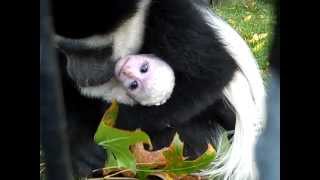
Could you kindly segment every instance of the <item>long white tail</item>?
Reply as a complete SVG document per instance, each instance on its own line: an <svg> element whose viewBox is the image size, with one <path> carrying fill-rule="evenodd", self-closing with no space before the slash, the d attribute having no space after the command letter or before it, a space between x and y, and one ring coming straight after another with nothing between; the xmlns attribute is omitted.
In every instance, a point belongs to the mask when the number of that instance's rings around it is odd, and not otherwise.
<svg viewBox="0 0 320 180"><path fill-rule="evenodd" d="M254 180L258 179L258 176L254 159L255 155L254 151L257 137L260 133L265 123L265 91L262 78L256 61L247 44L235 30L223 20L213 14L210 9L200 7L199 9L210 26L216 31L218 31L218 35L226 46L227 51L232 55L239 67L239 71L235 72L233 79L225 89L224 94L231 103L235 110L237 116L234 136L232 144L229 150L222 155L219 155L219 146L218 149L218 158L213 164L213 168L203 173L209 175L223 177L223 179L238 180Z"/></svg>

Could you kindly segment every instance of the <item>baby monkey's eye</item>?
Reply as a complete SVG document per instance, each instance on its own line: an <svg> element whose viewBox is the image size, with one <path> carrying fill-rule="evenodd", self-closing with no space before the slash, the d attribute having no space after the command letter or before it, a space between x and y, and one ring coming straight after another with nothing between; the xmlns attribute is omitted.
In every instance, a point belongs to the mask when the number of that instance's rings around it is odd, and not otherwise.
<svg viewBox="0 0 320 180"><path fill-rule="evenodd" d="M148 71L149 67L149 62L148 64L147 62L143 64L140 68L140 72L142 73L146 73Z"/></svg>
<svg viewBox="0 0 320 180"><path fill-rule="evenodd" d="M129 86L130 91L131 90L136 90L134 89L138 88L138 83L135 79Z"/></svg>

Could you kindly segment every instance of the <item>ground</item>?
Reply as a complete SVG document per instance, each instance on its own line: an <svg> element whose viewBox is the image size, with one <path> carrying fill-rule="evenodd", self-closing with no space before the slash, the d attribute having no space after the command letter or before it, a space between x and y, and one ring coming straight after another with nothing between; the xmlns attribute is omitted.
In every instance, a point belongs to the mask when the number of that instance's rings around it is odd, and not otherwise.
<svg viewBox="0 0 320 180"><path fill-rule="evenodd" d="M259 66L264 79L266 80L269 74L268 71L269 64L268 57L270 51L269 50L272 43L273 32L273 28L275 21L274 10L273 6L272 1L262 0L238 0L230 1L228 2L215 4L212 7L217 13L219 15L225 19L233 28L235 28L246 41L248 44L257 60Z"/></svg>

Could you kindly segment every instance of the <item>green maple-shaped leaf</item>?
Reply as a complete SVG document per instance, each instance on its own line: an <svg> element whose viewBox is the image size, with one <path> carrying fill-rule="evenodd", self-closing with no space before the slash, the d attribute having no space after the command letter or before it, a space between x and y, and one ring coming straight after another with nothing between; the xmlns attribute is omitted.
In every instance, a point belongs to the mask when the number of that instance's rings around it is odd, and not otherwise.
<svg viewBox="0 0 320 180"><path fill-rule="evenodd" d="M118 129L112 127L116 120L118 112L118 105L114 100L111 106L104 115L102 120L99 125L94 138L95 142L100 145L106 149L108 158L108 162L106 163L106 167L112 167L129 169L135 173L136 171L136 164L135 159L133 155L130 150L130 145L132 145L141 142L149 143L150 145L150 140L147 134L139 130L133 131L127 131Z"/></svg>
<svg viewBox="0 0 320 180"><path fill-rule="evenodd" d="M207 151L195 160L187 160L183 155L183 144L179 138L178 134L176 134L170 146L163 153L167 163L164 167L153 169L155 168L149 167L137 166L134 156L130 150L130 146L141 142L148 143L151 145L149 136L144 132L140 130L132 131L121 130L113 127L118 116L118 112L119 108L117 103L113 101L112 105L108 108L101 121L94 137L95 142L106 149L108 160L106 164L106 168L119 169L125 169L135 173L138 178L142 180L147 178L150 175L165 176L171 177L189 175L189 174L198 172L208 167L212 163L216 156L216 152L209 143Z"/></svg>
<svg viewBox="0 0 320 180"><path fill-rule="evenodd" d="M179 138L178 134L176 134L171 145L168 149L167 151L163 152L163 154L167 160L167 164L164 168L163 170L169 173L171 173L177 175L187 175L189 174L198 172L206 168L212 163L216 156L216 152L213 147L209 144L206 152L196 159L194 160L186 160L186 159L183 155L183 144Z"/></svg>

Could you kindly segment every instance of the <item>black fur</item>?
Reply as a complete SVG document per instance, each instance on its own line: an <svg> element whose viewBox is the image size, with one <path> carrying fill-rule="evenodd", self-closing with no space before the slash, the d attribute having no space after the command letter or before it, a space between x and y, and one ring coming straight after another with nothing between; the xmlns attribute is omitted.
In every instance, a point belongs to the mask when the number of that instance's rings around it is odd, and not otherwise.
<svg viewBox="0 0 320 180"><path fill-rule="evenodd" d="M69 75L76 81L78 85L83 87L86 86L91 86L100 85L102 81L103 83L111 79L114 73L115 64L105 60L112 52L112 47L108 47L104 48L97 50L99 51L85 49L82 51L69 53L68 64L67 66Z"/></svg>
<svg viewBox="0 0 320 180"><path fill-rule="evenodd" d="M235 116L232 110L225 105L225 98L222 93L223 89L231 79L237 67L233 59L227 52L214 31L204 21L194 7L195 0L153 0L146 21L145 37L140 53L151 53L165 60L174 69L176 80L175 88L170 100L164 105L157 107L145 107L137 105L133 107L121 104L117 127L125 129L132 129L141 128L149 134L156 149L160 148L169 144L175 132L178 132L185 143L185 154L193 159L205 150L208 142L215 144L216 142L211 137L216 131L218 126L222 125L227 129L234 129ZM103 112L108 105L96 99L89 99L80 95L75 86L66 81L64 89L67 106L68 124L73 163L77 174L87 175L91 169L103 166L104 152L93 143L93 136ZM90 33L82 32L77 28L88 25L92 29L91 33L111 32L119 22L130 15L136 4L127 1L121 5L127 12L114 10L118 7L116 1L109 1L107 9L114 9L111 15L107 13L106 20L97 21L99 26L96 30L91 21L86 25L87 19L81 23L66 25L62 22L69 23L68 19L62 19L60 14L56 20L57 32L70 38L86 36ZM95 85L102 80L97 80L101 76L92 74L91 69L85 69L74 66L68 66L69 70L72 69L71 78L79 82L72 74L83 72ZM86 59L80 51L81 61L89 66L93 63L94 56ZM103 65L112 65L106 57ZM104 68L104 73L109 72L111 68ZM76 32L74 36L68 33ZM98 12L97 17L101 18Z"/></svg>
<svg viewBox="0 0 320 180"><path fill-rule="evenodd" d="M89 0L91 1L83 0L70 0L66 1L62 0L52 0L52 14L54 18L54 23L55 31L59 34L71 38L84 38L89 36L111 32L121 24L123 20L129 18L136 12L137 8L137 2L140 0Z"/></svg>
<svg viewBox="0 0 320 180"><path fill-rule="evenodd" d="M72 162L76 175L86 175L93 169L101 167L104 163L105 159L105 154L103 150L95 145L93 141L93 135L102 116L105 110L107 104L102 102L101 100L88 98L80 95L75 83L70 79L66 71L66 65L65 61L61 61L60 64L62 76L63 90L67 120L67 131L70 145ZM64 56L60 56L61 60L65 60Z"/></svg>

